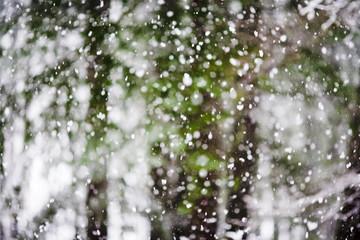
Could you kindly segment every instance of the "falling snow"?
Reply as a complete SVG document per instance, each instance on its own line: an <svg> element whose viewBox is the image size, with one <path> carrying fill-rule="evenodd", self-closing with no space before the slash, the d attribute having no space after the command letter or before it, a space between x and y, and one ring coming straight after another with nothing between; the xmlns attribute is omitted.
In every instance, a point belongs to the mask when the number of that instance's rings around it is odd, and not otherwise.
<svg viewBox="0 0 360 240"><path fill-rule="evenodd" d="M131 1L115 0L69 1L2 0L0 7L0 239L47 239L206 240L216 239L239 240L284 240L323 239L360 240L360 153L360 120L359 39L360 2L347 0L280 1L167 1L163 0Z"/></svg>

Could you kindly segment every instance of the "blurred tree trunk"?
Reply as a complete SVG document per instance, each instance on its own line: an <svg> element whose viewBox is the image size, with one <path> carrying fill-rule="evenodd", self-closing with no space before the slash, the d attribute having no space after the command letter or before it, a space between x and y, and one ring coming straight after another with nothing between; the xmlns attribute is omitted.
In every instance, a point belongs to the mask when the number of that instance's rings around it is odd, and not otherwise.
<svg viewBox="0 0 360 240"><path fill-rule="evenodd" d="M88 154L93 153L94 157L90 156L90 166L93 167L92 172L91 181L88 185L88 192L86 202L88 226L87 227L87 238L95 240L103 240L107 239L107 223L108 219L107 206L107 188L108 184L107 179L106 156L103 156L104 139L107 131L107 103L108 95L107 88L110 83L109 76L110 70L113 66L110 56L105 54L102 48L104 43L106 33L109 33L109 24L108 20L110 1L106 1L90 0L85 3L85 8L88 18L87 23L87 27L84 32L85 42L85 55L88 63L87 72L87 81L89 85L91 96L88 112L87 121L91 124L92 128L88 135L89 142L87 147Z"/></svg>
<svg viewBox="0 0 360 240"><path fill-rule="evenodd" d="M197 178L199 182L197 183L200 188L206 189L210 192L199 197L194 201L193 212L191 218L191 228L189 238L203 240L212 239L216 239L216 236L218 224L218 205L219 189L218 182L221 175L221 169L214 170L208 170L205 177L201 176L199 171ZM202 145L204 144L208 146L208 152L212 155L221 160L225 153L224 148L224 144L221 131L217 123L212 123L206 128L200 130ZM197 41L201 42L205 40L206 36L207 15L206 11L202 11L215 3L211 1L193 0L190 6L190 11L194 25L194 30ZM201 118L202 114L214 111L216 114L221 115L222 99L213 99L208 93L203 93L204 102L202 104L201 110L197 116L190 116L191 122ZM195 60L195 65L201 66L205 61L205 54L206 50L201 50L199 59ZM226 10L221 17L226 18ZM221 42L217 38L214 42ZM203 77L207 77L205 73Z"/></svg>
<svg viewBox="0 0 360 240"><path fill-rule="evenodd" d="M182 183L186 182L186 174L183 172L178 172L176 169L180 162L172 160L168 158L166 164L159 168L153 168L151 174L154 180L154 185L153 187L158 193L156 197L163 209L163 214L153 215L151 234L151 239L157 240L158 239L171 239L175 238L177 239L181 236L187 236L190 228L190 219L186 216L182 216L177 213L177 208L181 203L184 192L179 190L179 186L183 185ZM171 176L165 176L173 170L175 170ZM166 183L164 183L164 179L166 179Z"/></svg>
<svg viewBox="0 0 360 240"><path fill-rule="evenodd" d="M4 173L5 173L3 161L4 155L4 146L5 140L4 133L5 119L0 119L0 199L3 203L5 200L3 196L4 192L4 187L5 177ZM4 225L1 219L0 222L0 240L6 239L5 238ZM0 116L4 116L5 104L2 102L0 106ZM0 95L4 97L4 91L2 86L0 86Z"/></svg>
<svg viewBox="0 0 360 240"><path fill-rule="evenodd" d="M351 186L346 189L344 193L345 195L345 205L342 207L336 229L335 238L337 240L356 240L360 239L360 187L356 186ZM352 120L350 124L352 131L352 136L350 140L349 147L349 164L351 164L349 169L359 174L360 174L360 87L357 87L356 92L356 102L353 107L352 114Z"/></svg>
<svg viewBox="0 0 360 240"><path fill-rule="evenodd" d="M238 128L234 130L236 134L241 130L244 134L241 144L235 145L232 157L234 158L234 167L231 169L229 174L231 179L238 183L238 187L231 189L229 196L228 209L227 222L230 226L228 231L234 232L243 231L242 239L246 239L247 235L246 229L248 220L250 216L244 199L246 195L250 194L251 187L256 168L256 141L255 137L256 125L255 121L251 118L250 114L251 110L255 105L253 101L252 92L248 100L245 104L243 116L238 124Z"/></svg>
<svg viewBox="0 0 360 240"><path fill-rule="evenodd" d="M229 180L235 181L235 186L229 188L229 195L227 207L228 212L226 217L227 227L227 232L234 232L237 238L247 239L248 233L248 229L249 211L245 199L247 195L251 194L251 189L256 171L256 131L257 125L251 113L256 107L256 102L254 101L256 90L257 73L252 70L243 76L238 78L238 83L243 93L245 93L245 100L243 103L243 109L237 113L233 134L235 138L230 155L233 167L228 170ZM238 26L239 37L239 41L244 41L245 46L253 47L257 49L262 46L252 35L257 32L262 32L258 29L260 26L259 22L261 11L262 11L260 1L255 1L251 4L244 4L245 16ZM248 35L249 39L242 40L243 34ZM231 234L226 235L232 240Z"/></svg>
<svg viewBox="0 0 360 240"><path fill-rule="evenodd" d="M216 171L210 171L207 175L206 179L210 182L209 190L211 188L211 194L203 196L196 200L194 208L194 212L192 217L191 224L192 230L190 235L190 239L196 239L203 240L212 239L216 239L216 234L218 225L217 221L218 217L217 208L218 204L217 200L218 194L218 187L215 181L219 179L219 173Z"/></svg>
<svg viewBox="0 0 360 240"><path fill-rule="evenodd" d="M103 240L107 239L107 221L108 217L107 210L107 184L108 186L107 180L105 176L98 179L94 179L89 185L89 188L87 197L86 202L88 214L87 219L88 219L87 234L87 239L96 240Z"/></svg>

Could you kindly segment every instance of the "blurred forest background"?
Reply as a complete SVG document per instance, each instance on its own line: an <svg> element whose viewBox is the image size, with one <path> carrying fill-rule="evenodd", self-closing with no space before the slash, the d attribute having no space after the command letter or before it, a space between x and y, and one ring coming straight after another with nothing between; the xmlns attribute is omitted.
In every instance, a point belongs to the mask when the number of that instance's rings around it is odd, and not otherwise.
<svg viewBox="0 0 360 240"><path fill-rule="evenodd" d="M311 239L360 240L360 228L360 63L360 1L354 0L120 0L0 0L0 239L81 239L168 240L172 239L271 240L294 240Z"/></svg>

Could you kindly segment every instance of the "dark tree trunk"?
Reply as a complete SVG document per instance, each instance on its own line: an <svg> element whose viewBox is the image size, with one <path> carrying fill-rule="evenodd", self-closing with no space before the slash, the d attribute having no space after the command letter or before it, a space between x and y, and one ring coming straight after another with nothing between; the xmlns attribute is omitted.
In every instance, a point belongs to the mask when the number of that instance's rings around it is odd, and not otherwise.
<svg viewBox="0 0 360 240"><path fill-rule="evenodd" d="M179 172L175 170L171 177L167 176L167 172L176 169L179 164L180 164L177 159L176 162L172 163L173 160L169 159L169 156L165 156L168 162L162 167L153 169L151 173L154 183L153 189L157 192L156 199L159 201L161 208L155 211L151 214L151 240L166 239L178 239L182 236L187 236L190 228L190 219L186 216L182 216L177 213L177 208L181 203L183 195L186 191L180 190L179 186L184 186L186 181L186 176L184 172ZM163 178L167 180L166 183L162 183ZM166 230L165 224L171 228ZM161 214L162 210L166 213Z"/></svg>
<svg viewBox="0 0 360 240"><path fill-rule="evenodd" d="M85 55L88 62L87 75L87 83L89 84L91 95L87 118L88 123L92 126L91 132L88 133L88 144L87 148L88 152L97 152L97 148L104 145L103 141L106 136L106 132L108 128L107 119L107 107L108 93L107 89L110 84L109 76L113 63L110 56L103 53L102 45L104 44L106 33L110 33L111 25L108 21L110 1L89 0L85 2L85 14L89 16L87 26L84 32L86 42L85 45L88 51ZM107 239L107 223L108 219L107 206L107 190L108 182L106 176L106 158L100 159L99 153L96 153L94 159L88 159L93 168L92 179L88 186L88 193L86 201L88 226L87 227L87 238L93 240L103 240ZM102 116L100 119L99 114Z"/></svg>
<svg viewBox="0 0 360 240"><path fill-rule="evenodd" d="M346 189L344 193L345 195L345 204L342 208L340 214L337 224L335 236L335 240L356 240L360 239L360 187L356 186L351 186ZM356 104L352 113L352 118L351 127L353 134L350 140L349 149L349 164L351 164L350 169L351 170L359 174L360 172L360 106L360 87L358 87L356 94L357 100Z"/></svg>
<svg viewBox="0 0 360 240"><path fill-rule="evenodd" d="M254 85L256 85L257 78L256 74L251 71L239 79L240 85L246 93L246 99L244 103L244 109L238 113L238 117L237 124L234 128L233 135L238 136L240 132L241 137L234 142L231 155L234 160L233 164L233 168L229 169L229 179L233 179L236 184L229 191L227 222L229 225L227 231L232 232L242 232L242 239L246 239L248 235L247 229L249 217L249 211L245 201L245 197L250 194L254 175L256 171L256 131L257 125L254 119L252 119L251 113L256 106L256 102L254 100L255 94ZM260 1L255 1L250 5L246 5L247 12L243 20L238 23L237 30L239 33L239 40L242 40L241 38L242 34L252 34L256 29L259 33L260 24L259 23L260 15L263 6ZM249 46L253 46L257 40L253 38L249 38L252 40L246 39L242 41ZM256 10L256 14L251 14L250 7L254 7Z"/></svg>
<svg viewBox="0 0 360 240"><path fill-rule="evenodd" d="M1 119L3 120L0 120L0 201L5 201L3 193L4 186L5 182L5 174L4 176L5 171L3 162L4 150L5 139L4 134L5 119ZM0 240L1 240L5 239L5 235L3 223L1 219L0 220ZM1 102L3 103L0 103L0 116L4 116L5 105L6 106L5 102ZM5 94L4 87L0 86L0 95L5 96Z"/></svg>
<svg viewBox="0 0 360 240"><path fill-rule="evenodd" d="M207 179L210 183L211 194L199 198L195 203L193 214L191 222L191 232L189 236L190 239L203 240L209 240L216 239L217 223L217 204L218 188L216 184L216 180L218 179L219 175L216 171L213 171L208 173Z"/></svg>
<svg viewBox="0 0 360 240"><path fill-rule="evenodd" d="M236 232L240 230L243 231L243 239L247 238L246 228L249 217L249 213L244 197L250 193L254 173L256 169L256 141L255 136L256 124L252 118L251 120L249 104L250 105L254 106L253 100L249 100L245 105L244 112L240 122L240 128L235 130L237 133L240 129L244 134L241 144L235 147L233 152L234 164L234 168L230 170L229 176L236 182L238 182L238 187L231 189L229 196L228 208L227 223L231 225L229 231Z"/></svg>
<svg viewBox="0 0 360 240"><path fill-rule="evenodd" d="M106 177L105 177L95 180L89 184L89 190L86 201L88 215L87 217L88 219L87 238L91 240L103 240L107 239L107 218L108 220L107 211L107 185L108 185Z"/></svg>

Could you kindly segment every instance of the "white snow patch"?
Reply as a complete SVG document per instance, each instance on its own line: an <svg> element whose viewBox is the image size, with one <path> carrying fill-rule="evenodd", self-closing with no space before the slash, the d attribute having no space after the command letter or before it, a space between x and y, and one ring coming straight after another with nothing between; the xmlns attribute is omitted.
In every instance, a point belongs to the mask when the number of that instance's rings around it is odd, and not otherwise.
<svg viewBox="0 0 360 240"><path fill-rule="evenodd" d="M188 73L185 73L182 80L184 85L187 86L191 86L193 81L192 80L192 79Z"/></svg>
<svg viewBox="0 0 360 240"><path fill-rule="evenodd" d="M281 43L282 42L285 42L287 40L287 36L286 35L282 35L280 38Z"/></svg>
<svg viewBox="0 0 360 240"><path fill-rule="evenodd" d="M310 231L314 230L318 227L318 223L317 222L313 222L309 221L307 222L307 226L309 230Z"/></svg>
<svg viewBox="0 0 360 240"><path fill-rule="evenodd" d="M320 101L318 104L318 108L321 110L324 110L324 106Z"/></svg>

